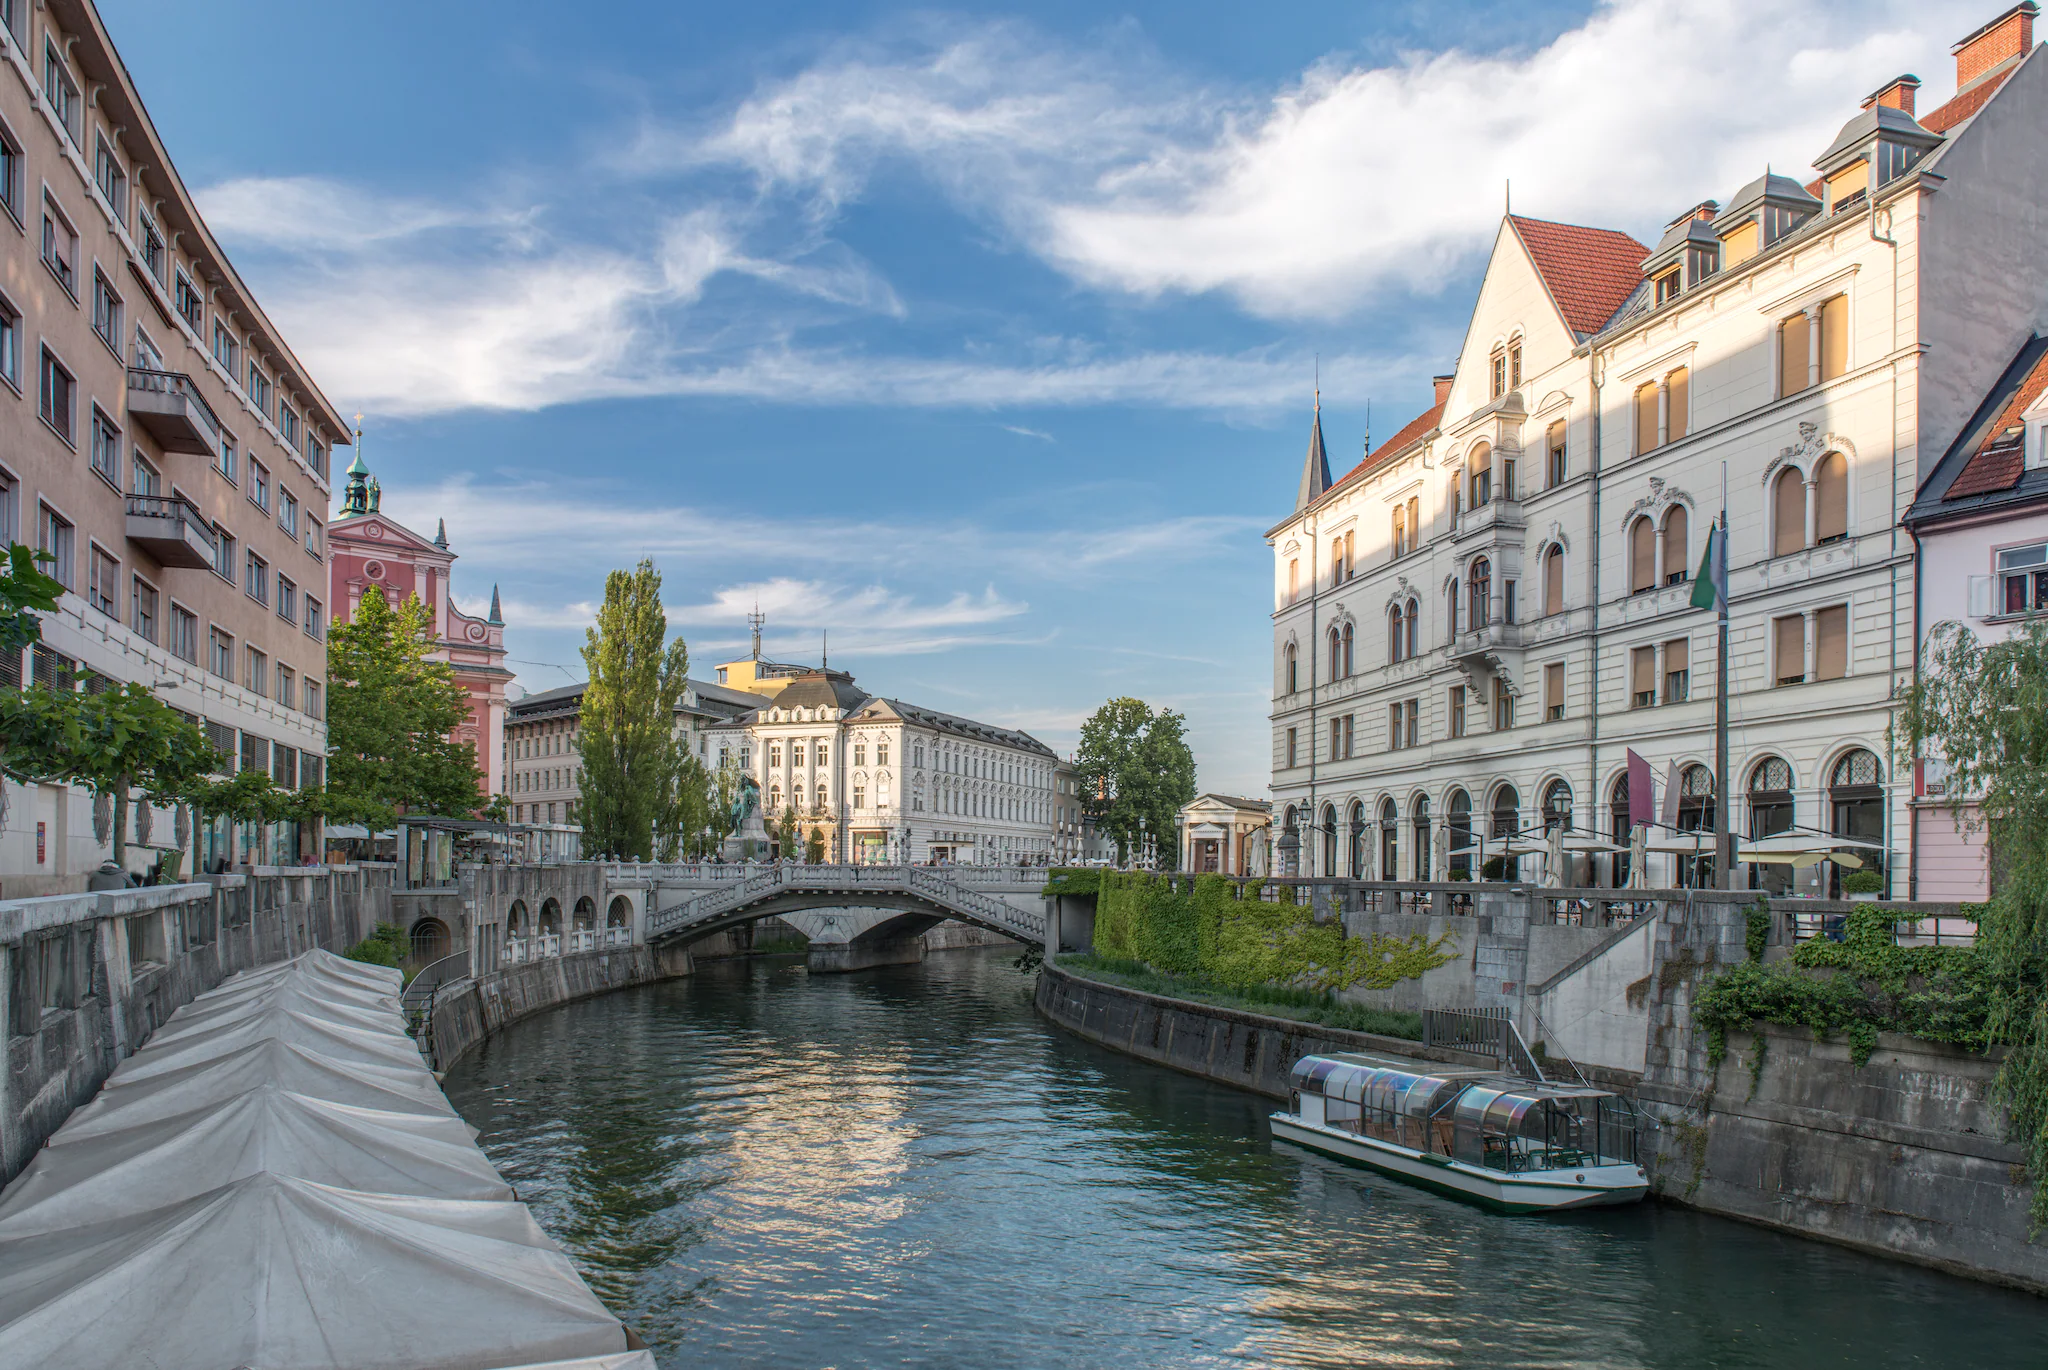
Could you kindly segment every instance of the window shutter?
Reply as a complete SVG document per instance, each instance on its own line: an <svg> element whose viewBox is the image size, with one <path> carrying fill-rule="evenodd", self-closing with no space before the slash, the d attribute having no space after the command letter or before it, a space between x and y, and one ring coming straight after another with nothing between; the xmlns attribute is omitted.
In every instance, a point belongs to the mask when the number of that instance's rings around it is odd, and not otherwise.
<svg viewBox="0 0 2048 1370"><path fill-rule="evenodd" d="M1775 679L1779 682L1796 682L1804 679L1804 624L1801 616L1780 617L1773 621L1774 637L1774 665Z"/></svg>
<svg viewBox="0 0 2048 1370"><path fill-rule="evenodd" d="M1838 295L1826 301L1820 309L1821 341L1821 378L1825 380L1840 376L1847 370L1848 336L1847 300L1845 295Z"/></svg>
<svg viewBox="0 0 2048 1370"><path fill-rule="evenodd" d="M1631 690L1633 696L1640 696L1647 692L1653 692L1655 687L1655 653L1652 647L1638 647L1631 652Z"/></svg>
<svg viewBox="0 0 2048 1370"><path fill-rule="evenodd" d="M1722 238L1724 249L1725 267L1731 268L1757 254L1760 237L1760 226L1754 221L1742 225Z"/></svg>
<svg viewBox="0 0 2048 1370"><path fill-rule="evenodd" d="M1665 643L1665 668L1667 675L1677 672L1689 670L1689 639L1682 638L1671 640Z"/></svg>
<svg viewBox="0 0 2048 1370"><path fill-rule="evenodd" d="M1636 450L1638 454L1650 452L1658 446L1657 399L1657 387L1654 382L1639 387L1635 394L1636 410Z"/></svg>
<svg viewBox="0 0 2048 1370"><path fill-rule="evenodd" d="M1842 679L1847 673L1848 608L1844 605L1820 610L1816 615L1816 680Z"/></svg>
<svg viewBox="0 0 2048 1370"><path fill-rule="evenodd" d="M1968 612L1972 617L1983 618L1989 617L1994 613L1992 592L1993 584L1992 576L1969 576L1968 585Z"/></svg>
<svg viewBox="0 0 2048 1370"><path fill-rule="evenodd" d="M1420 545L1419 497L1410 496L1407 505L1407 519L1411 549Z"/></svg>
<svg viewBox="0 0 2048 1370"><path fill-rule="evenodd" d="M1794 394L1808 387L1809 324L1805 315L1801 313L1785 319L1780 326L1780 396Z"/></svg>
<svg viewBox="0 0 2048 1370"><path fill-rule="evenodd" d="M1655 545L1653 525L1647 517L1639 517L1631 527L1629 540L1630 556L1630 593L1652 589L1655 585L1654 549Z"/></svg>
<svg viewBox="0 0 2048 1370"><path fill-rule="evenodd" d="M1553 547L1547 554L1545 560L1545 587L1544 614L1549 615L1560 613L1563 608L1563 556L1560 549Z"/></svg>
<svg viewBox="0 0 2048 1370"><path fill-rule="evenodd" d="M1847 477L1845 455L1836 452L1825 455L1816 470L1815 487L1816 517L1816 539L1822 542L1846 536Z"/></svg>
<svg viewBox="0 0 2048 1370"><path fill-rule="evenodd" d="M1773 506L1773 556L1782 556L1797 552L1805 546L1805 491L1801 473L1789 468L1780 474L1774 487Z"/></svg>
<svg viewBox="0 0 2048 1370"><path fill-rule="evenodd" d="M1562 663L1546 665L1545 685L1547 710L1556 710L1564 703L1565 671Z"/></svg>
<svg viewBox="0 0 2048 1370"><path fill-rule="evenodd" d="M1687 429L1686 420L1689 398L1689 369L1679 368L1668 377L1669 398L1668 405L1668 436L1672 442L1685 436Z"/></svg>
<svg viewBox="0 0 2048 1370"><path fill-rule="evenodd" d="M1691 570L1689 555L1689 515L1683 506L1674 506L1668 512L1665 519L1662 576L1664 584L1685 579Z"/></svg>

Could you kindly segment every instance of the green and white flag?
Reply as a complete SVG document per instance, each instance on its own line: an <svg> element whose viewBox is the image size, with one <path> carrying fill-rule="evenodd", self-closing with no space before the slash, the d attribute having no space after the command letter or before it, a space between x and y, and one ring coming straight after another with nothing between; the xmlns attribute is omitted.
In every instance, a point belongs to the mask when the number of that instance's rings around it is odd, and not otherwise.
<svg viewBox="0 0 2048 1370"><path fill-rule="evenodd" d="M1722 551L1725 532L1717 523L1711 530L1690 600L1692 608L1712 609L1727 604L1725 560Z"/></svg>

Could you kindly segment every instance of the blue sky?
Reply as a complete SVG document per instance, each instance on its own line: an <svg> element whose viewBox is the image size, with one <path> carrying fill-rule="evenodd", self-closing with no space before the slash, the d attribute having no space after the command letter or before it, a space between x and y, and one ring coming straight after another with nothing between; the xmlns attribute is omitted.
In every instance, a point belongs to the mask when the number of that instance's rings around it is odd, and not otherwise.
<svg viewBox="0 0 2048 1370"><path fill-rule="evenodd" d="M1265 793L1271 564L1260 534L1291 508L1318 364L1333 465L1355 461L1370 412L1382 438L1424 406L1432 373L1449 368L1510 177L1518 212L1654 234L1671 215L1774 167L1804 167L1866 93L1902 70L1919 72L1926 106L1950 92L1949 44L1997 12L1996 3L1616 0L1611 4L1040 3L934 9L885 4L613 4L580 16L533 0L307 5L101 0L103 13L180 168L239 267L343 412L362 411L387 510L424 531L447 519L462 602L476 609L501 585L516 669L536 690L579 678L581 633L608 569L653 554L696 675L745 646L744 613L759 600L773 656L814 661L821 633L866 688L1034 732L1065 752L1098 703L1128 693L1187 713L1204 789Z"/></svg>

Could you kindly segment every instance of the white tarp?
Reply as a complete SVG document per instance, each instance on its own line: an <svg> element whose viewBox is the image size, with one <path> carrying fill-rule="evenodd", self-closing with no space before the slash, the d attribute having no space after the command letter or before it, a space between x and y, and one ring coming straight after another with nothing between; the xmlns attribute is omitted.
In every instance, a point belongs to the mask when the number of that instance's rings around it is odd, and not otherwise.
<svg viewBox="0 0 2048 1370"><path fill-rule="evenodd" d="M267 1084L338 1103L391 1111L455 1116L452 1106L421 1060L395 1064L344 1060L284 1041L257 1040L211 1057L181 1061L167 1058L161 1063L137 1057L126 1061L94 1098L71 1115L61 1132L130 1125L151 1119L169 1117L203 1105L222 1103L257 1085Z"/></svg>
<svg viewBox="0 0 2048 1370"><path fill-rule="evenodd" d="M539 1364L504 1367L504 1370L658 1370L651 1351L641 1350L623 1353L619 1355L582 1358L569 1361L555 1361Z"/></svg>
<svg viewBox="0 0 2048 1370"><path fill-rule="evenodd" d="M0 1227L0 1343L9 1364L53 1370L145 1366L155 1370L301 1370L453 1370L625 1352L625 1333L520 1203L452 1201L364 1194L268 1174L250 1177L180 1204L101 1224L11 1241Z"/></svg>
<svg viewBox="0 0 2048 1370"><path fill-rule="evenodd" d="M257 1003L228 1021L218 1022L201 1031L185 1032L176 1016L131 1059L142 1068L161 1069L219 1058L255 1042L274 1040L303 1047L337 1059L424 1068L416 1045L394 1022L389 1028L339 1023L328 1017Z"/></svg>
<svg viewBox="0 0 2048 1370"><path fill-rule="evenodd" d="M99 1222L183 1201L252 1175L273 1171L344 1189L423 1197L510 1200L514 1195L475 1145L459 1117L378 1111L324 1101L265 1085L176 1117L143 1121L135 1125L61 1130L0 1198L0 1230L13 1237Z"/></svg>

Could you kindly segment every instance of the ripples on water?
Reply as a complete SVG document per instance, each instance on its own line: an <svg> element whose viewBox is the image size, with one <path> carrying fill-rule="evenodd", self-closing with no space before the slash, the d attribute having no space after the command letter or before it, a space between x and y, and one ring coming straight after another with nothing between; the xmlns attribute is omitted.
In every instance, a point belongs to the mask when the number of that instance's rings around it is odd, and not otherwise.
<svg viewBox="0 0 2048 1370"><path fill-rule="evenodd" d="M1030 1010L1030 981L997 952L946 952L921 965L814 979L786 960L707 966L696 977L579 1002L516 1025L461 1064L446 1085L492 1159L611 1305L657 1347L664 1366L1486 1366L1632 1367L2011 1366L2048 1364L2048 1302L1654 1205L1584 1217L1502 1218L1270 1142L1264 1100L1117 1057L1052 1030Z"/></svg>

